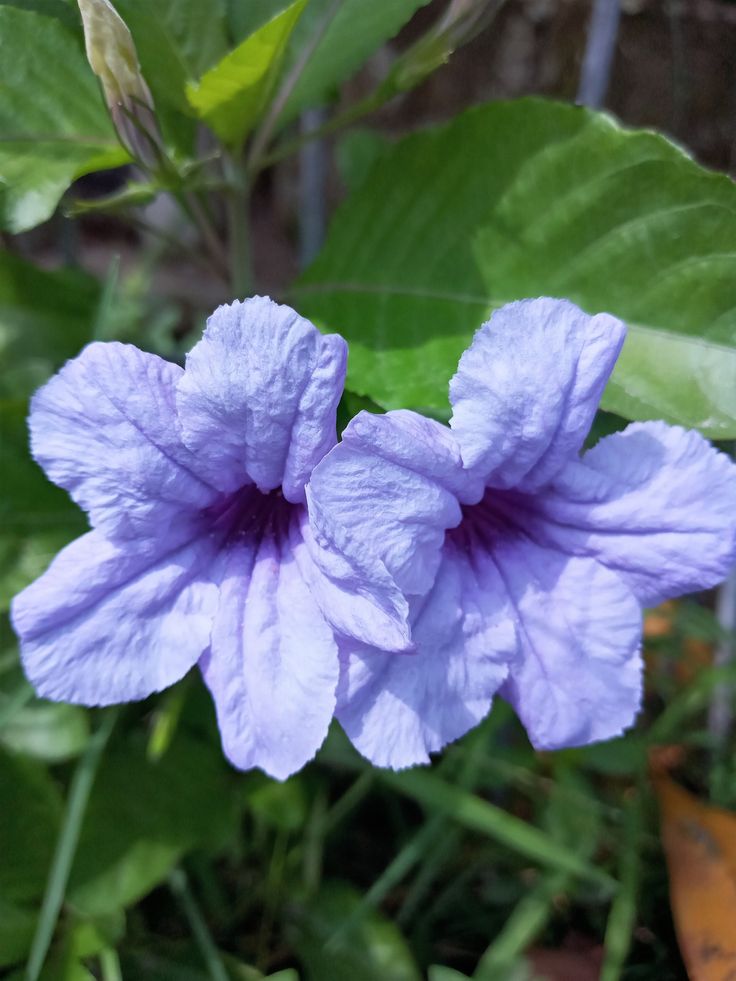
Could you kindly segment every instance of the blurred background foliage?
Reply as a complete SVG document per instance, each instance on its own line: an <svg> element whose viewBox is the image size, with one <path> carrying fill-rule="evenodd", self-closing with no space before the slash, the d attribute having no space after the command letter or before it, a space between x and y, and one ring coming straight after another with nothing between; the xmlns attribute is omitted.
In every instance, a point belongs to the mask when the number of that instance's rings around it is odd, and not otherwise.
<svg viewBox="0 0 736 981"><path fill-rule="evenodd" d="M585 56L596 39L589 0L114 0L81 0L60 0L0 0L0 464L0 974L14 979L369 981L534 981L666 981L723 979L736 908L736 760L733 718L733 586L653 611L646 620L647 698L638 726L623 738L582 750L534 754L512 713L500 702L486 722L427 767L395 775L367 767L335 726L314 764L284 784L230 770L222 758L212 707L197 675L141 705L102 712L38 701L23 677L7 614L11 597L42 571L57 549L84 530L84 518L29 458L25 420L32 391L90 339L123 339L180 361L215 305L258 290L283 300L350 341L349 389L340 407L341 426L358 410L408 406L447 419L446 384L474 329L503 302L544 293L567 296L592 312L605 308L631 323L630 339L605 396L593 437L636 419L661 417L698 428L730 451L736 436L736 190L733 185L736 7L724 0L628 0L602 35L614 57L606 103L620 119L576 106ZM721 922L721 953L701 962L703 929Z"/></svg>

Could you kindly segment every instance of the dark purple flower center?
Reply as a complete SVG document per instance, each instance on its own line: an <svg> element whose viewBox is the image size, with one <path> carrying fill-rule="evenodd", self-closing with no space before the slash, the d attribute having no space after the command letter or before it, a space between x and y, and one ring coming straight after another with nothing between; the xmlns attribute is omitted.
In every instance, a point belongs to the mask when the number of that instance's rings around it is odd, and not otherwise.
<svg viewBox="0 0 736 981"><path fill-rule="evenodd" d="M265 537L273 537L280 538L288 532L289 523L296 506L285 499L280 488L263 493L253 484L248 484L222 498L204 511L204 517L213 533L222 536L224 542L236 539L246 539L251 542L258 541Z"/></svg>
<svg viewBox="0 0 736 981"><path fill-rule="evenodd" d="M478 545L489 548L496 542L523 534L525 518L534 508L533 498L517 491L487 488L481 501L475 504L462 506L462 521L456 528L448 530L447 539L464 551Z"/></svg>

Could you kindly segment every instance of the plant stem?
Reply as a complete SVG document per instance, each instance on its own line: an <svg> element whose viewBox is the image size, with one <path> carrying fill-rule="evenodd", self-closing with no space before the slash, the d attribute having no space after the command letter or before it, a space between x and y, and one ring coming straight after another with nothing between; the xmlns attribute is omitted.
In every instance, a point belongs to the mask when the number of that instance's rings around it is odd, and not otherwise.
<svg viewBox="0 0 736 981"><path fill-rule="evenodd" d="M184 913L208 971L211 981L228 981L228 975L222 962L220 955L204 918L190 889L187 877L182 869L178 868L172 871L169 876L169 885Z"/></svg>
<svg viewBox="0 0 736 981"><path fill-rule="evenodd" d="M112 948L104 948L99 955L100 970L102 977L102 981L123 981L123 977L117 952Z"/></svg>
<svg viewBox="0 0 736 981"><path fill-rule="evenodd" d="M614 898L606 929L604 945L605 953L599 981L618 981L622 976L629 951L636 919L637 907L637 895L639 888L641 871L640 860L642 822L641 797L640 792L636 792L627 802L625 811L624 840L620 861L620 876L621 888Z"/></svg>
<svg viewBox="0 0 736 981"><path fill-rule="evenodd" d="M204 244L219 269L227 269L228 259L226 251L216 230L194 192L185 192L182 197L182 205L199 230Z"/></svg>
<svg viewBox="0 0 736 981"><path fill-rule="evenodd" d="M118 709L107 710L99 727L90 739L84 754L78 764L71 782L66 810L51 866L41 909L26 968L25 981L37 981L47 955L64 898L67 884L78 842L82 823L97 770L104 748L111 734L118 715Z"/></svg>
<svg viewBox="0 0 736 981"><path fill-rule="evenodd" d="M243 298L251 294L253 287L250 247L250 215L249 182L245 165L230 158L227 163L230 191L228 207L229 263L231 292L235 298Z"/></svg>
<svg viewBox="0 0 736 981"><path fill-rule="evenodd" d="M488 981L505 976L518 958L541 931L552 913L555 896L565 891L571 878L567 872L549 872L533 889L529 890L516 906L499 933L480 959L473 977L479 981Z"/></svg>
<svg viewBox="0 0 736 981"><path fill-rule="evenodd" d="M381 85L367 97L341 113L334 116L322 125L298 137L280 144L271 153L264 156L258 161L257 171L264 169L290 156L306 144L314 140L322 138L351 124L361 118L377 110L395 93L385 91Z"/></svg>
<svg viewBox="0 0 736 981"><path fill-rule="evenodd" d="M261 158L270 141L283 110L318 45L324 36L330 24L336 15L344 0L333 0L309 41L302 49L300 55L274 98L262 123L254 136L248 158L247 165L249 172L255 172L260 169Z"/></svg>

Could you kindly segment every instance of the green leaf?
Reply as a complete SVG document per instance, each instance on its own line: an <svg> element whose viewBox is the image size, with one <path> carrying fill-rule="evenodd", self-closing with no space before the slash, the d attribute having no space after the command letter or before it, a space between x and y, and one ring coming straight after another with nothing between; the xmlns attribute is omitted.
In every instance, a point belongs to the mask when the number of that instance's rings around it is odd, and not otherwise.
<svg viewBox="0 0 736 981"><path fill-rule="evenodd" d="M73 921L67 935L67 945L78 959L84 959L97 955L105 949L119 943L125 932L125 915L121 910L106 916L95 918L78 918Z"/></svg>
<svg viewBox="0 0 736 981"><path fill-rule="evenodd" d="M227 22L231 36L237 44L246 38L286 8L289 4L289 0L227 0Z"/></svg>
<svg viewBox="0 0 736 981"><path fill-rule="evenodd" d="M283 782L277 782L259 774L251 774L253 784L247 795L247 803L250 811L265 824L287 833L296 833L305 825L308 815L308 801L304 781L297 776Z"/></svg>
<svg viewBox="0 0 736 981"><path fill-rule="evenodd" d="M357 71L372 53L386 41L394 36L419 8L430 0L371 0L370 4L362 0L343 0L305 67L282 115L282 122L287 122L305 108L322 104L331 98L338 85ZM290 43L287 58L288 67L297 61L304 46L308 45L332 6L334 0L312 0Z"/></svg>
<svg viewBox="0 0 736 981"><path fill-rule="evenodd" d="M75 270L44 271L6 251L0 254L0 358L3 364L0 397L18 397L27 395L67 359L77 353L91 339L92 325L100 294L100 286L92 277Z"/></svg>
<svg viewBox="0 0 736 981"><path fill-rule="evenodd" d="M392 144L386 135L377 131L365 128L357 128L344 133L335 144L335 159L339 175L348 191L355 191L366 178L376 161L386 153Z"/></svg>
<svg viewBox="0 0 736 981"><path fill-rule="evenodd" d="M81 24L77 4L71 0L0 0L0 5L13 7L38 13L58 20L73 33L77 35L81 46L82 40Z"/></svg>
<svg viewBox="0 0 736 981"><path fill-rule="evenodd" d="M727 177L705 171L660 135L623 129L607 116L570 106L530 99L476 107L447 125L407 137L387 152L337 214L325 248L294 293L301 312L342 333L351 344L349 387L389 408L407 406L438 413L447 412L447 383L475 329L501 304L524 297L546 295L569 297L590 312L607 310L630 323L629 337L603 401L604 407L628 418L660 418L698 428L714 438L736 437L736 188Z"/></svg>
<svg viewBox="0 0 736 981"><path fill-rule="evenodd" d="M354 928L347 928L337 936L331 939L361 903L360 893L347 883L330 882L325 884L318 895L309 901L308 907L304 909L299 931L295 939L295 947L305 966L307 981L322 981L329 978L349 978L354 981L419 981L420 976L409 949L399 929L376 911L372 911Z"/></svg>
<svg viewBox="0 0 736 981"><path fill-rule="evenodd" d="M14 714L8 722L0 728L0 740L7 748L50 763L54 763L73 758L83 751L89 737L89 725L87 713L78 706L40 702L36 702ZM0 712L6 699L0 698Z"/></svg>
<svg viewBox="0 0 736 981"><path fill-rule="evenodd" d="M22 960L28 952L33 934L37 917L36 911L11 904L0 898L0 968L9 966Z"/></svg>
<svg viewBox="0 0 736 981"><path fill-rule="evenodd" d="M0 255L0 357L4 363L0 385L0 450L4 467L3 492L0 498L0 525L4 532L0 544L0 610L7 610L11 597L41 573L55 553L72 538L86 529L83 515L64 492L50 483L30 456L27 420L28 409L26 396L90 339L100 295L99 283L84 274L68 270L50 272L42 271L7 252Z"/></svg>
<svg viewBox="0 0 736 981"><path fill-rule="evenodd" d="M226 54L227 48L225 0L154 0L147 3L154 9L176 46L186 67L189 78L198 78Z"/></svg>
<svg viewBox="0 0 736 981"><path fill-rule="evenodd" d="M90 799L69 884L68 899L78 910L96 916L109 914L138 900L164 879L185 853L196 845L208 844L216 847L232 831L235 814L231 775L222 762L219 747L211 747L179 733L167 753L155 763L146 758L145 739L139 738L110 748L103 760Z"/></svg>
<svg viewBox="0 0 736 981"><path fill-rule="evenodd" d="M49 218L63 193L74 179L89 172L126 163L129 155L118 143L100 95L98 84L74 35L57 20L14 7L0 6L0 180L0 226L12 232L25 231Z"/></svg>
<svg viewBox="0 0 736 981"><path fill-rule="evenodd" d="M34 901L43 891L58 831L61 812L61 801L54 785L45 769L24 758L11 754L0 748L0 868L0 894L6 902L19 903Z"/></svg>
<svg viewBox="0 0 736 981"><path fill-rule="evenodd" d="M469 981L468 976L451 968L439 965L431 965L428 970L428 981Z"/></svg>
<svg viewBox="0 0 736 981"><path fill-rule="evenodd" d="M223 141L233 147L239 146L259 117L265 106L280 68L288 39L305 5L306 0L297 0L256 31L203 76L198 83L187 85L187 93L190 103L202 120L206 122Z"/></svg>
<svg viewBox="0 0 736 981"><path fill-rule="evenodd" d="M0 542L0 611L6 611L13 596L43 572L55 554L71 539L85 530L84 517L65 492L49 482L28 452L27 405L25 400L0 400L0 448L4 467L3 492L0 498L0 526L4 530Z"/></svg>

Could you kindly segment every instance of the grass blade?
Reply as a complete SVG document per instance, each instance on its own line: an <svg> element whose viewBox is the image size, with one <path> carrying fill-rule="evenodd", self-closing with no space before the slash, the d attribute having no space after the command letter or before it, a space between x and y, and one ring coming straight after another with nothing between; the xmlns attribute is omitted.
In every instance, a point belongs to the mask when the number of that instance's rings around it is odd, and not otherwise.
<svg viewBox="0 0 736 981"><path fill-rule="evenodd" d="M172 871L169 876L169 885L181 907L188 922L195 940L207 969L211 981L228 981L228 974L225 968L206 922L192 893L186 875L182 869L178 868Z"/></svg>
<svg viewBox="0 0 736 981"><path fill-rule="evenodd" d="M504 925L502 930L480 959L473 977L479 981L494 981L507 976L507 971L517 962L520 955L526 950L541 931L550 917L555 896L565 891L571 877L568 873L555 872L547 876L518 903Z"/></svg>
<svg viewBox="0 0 736 981"><path fill-rule="evenodd" d="M90 739L73 775L70 787L66 810L51 866L44 896L26 968L26 981L37 981L49 950L59 913L61 909L90 793L104 748L112 732L118 713L117 708L106 712L99 727Z"/></svg>
<svg viewBox="0 0 736 981"><path fill-rule="evenodd" d="M638 796L629 802L624 814L624 845L620 863L620 888L613 902L606 929L604 945L605 953L599 981L620 981L630 946L637 910L637 895L640 877L640 866L641 828L642 820L640 800Z"/></svg>
<svg viewBox="0 0 736 981"><path fill-rule="evenodd" d="M411 770L398 774L386 772L380 778L400 792L436 813L446 815L463 826L492 838L544 867L567 873L591 882L610 891L615 891L618 885L613 878L549 835L493 805L485 800L455 786L450 786L434 774L425 771Z"/></svg>

